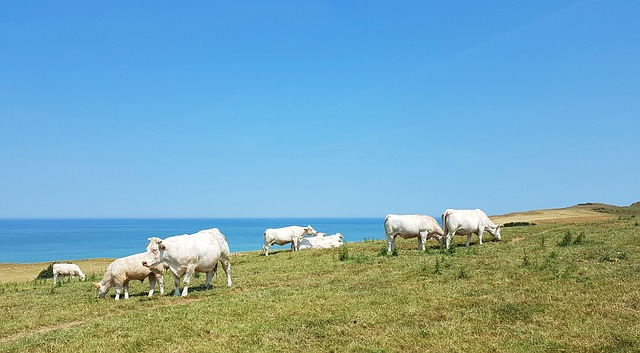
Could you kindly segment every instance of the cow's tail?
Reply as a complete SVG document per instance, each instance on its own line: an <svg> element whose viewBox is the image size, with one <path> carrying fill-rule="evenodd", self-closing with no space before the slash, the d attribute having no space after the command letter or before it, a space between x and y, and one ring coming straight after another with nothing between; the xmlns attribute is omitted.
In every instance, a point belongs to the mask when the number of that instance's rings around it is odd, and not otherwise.
<svg viewBox="0 0 640 353"><path fill-rule="evenodd" d="M441 217L442 223L442 229L445 237L448 233L447 224L447 218L449 215L448 210L445 210Z"/></svg>
<svg viewBox="0 0 640 353"><path fill-rule="evenodd" d="M384 223L385 234L389 235L392 231L388 223L389 219L391 215L387 215L385 218Z"/></svg>

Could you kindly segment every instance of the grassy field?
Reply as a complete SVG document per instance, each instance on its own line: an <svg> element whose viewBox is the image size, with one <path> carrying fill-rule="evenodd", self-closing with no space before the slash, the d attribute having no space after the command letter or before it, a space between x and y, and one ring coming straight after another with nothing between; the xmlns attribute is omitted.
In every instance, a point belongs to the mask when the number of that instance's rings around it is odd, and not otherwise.
<svg viewBox="0 0 640 353"><path fill-rule="evenodd" d="M107 299L96 299L90 280L99 280L101 272L93 272L87 282L67 281L55 287L47 280L0 284L0 351L5 352L136 352L156 350L162 352L409 352L413 351L454 352L636 352L640 351L640 228L634 214L622 213L611 219L590 222L542 224L502 229L503 241L496 242L487 234L485 245L479 246L475 237L470 248L464 248L465 237L456 237L454 251L444 251L433 241L426 252L416 251L416 241L398 240L398 256L384 255L382 241L350 243L342 249L277 252L267 258L255 253L234 254L232 261L233 288L224 288L224 276L215 276L213 290L203 290L204 274L193 281L188 299L165 296L146 297L147 283L133 282L130 287L131 300L113 301L114 290ZM168 275L165 280L168 294L172 294L173 282Z"/></svg>

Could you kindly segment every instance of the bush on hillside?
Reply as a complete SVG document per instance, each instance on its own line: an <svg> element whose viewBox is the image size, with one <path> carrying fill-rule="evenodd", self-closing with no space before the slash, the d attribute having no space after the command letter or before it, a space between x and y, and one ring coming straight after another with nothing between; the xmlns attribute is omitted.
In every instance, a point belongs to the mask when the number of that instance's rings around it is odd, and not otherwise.
<svg viewBox="0 0 640 353"><path fill-rule="evenodd" d="M47 267L48 268L42 270L38 275L36 278L37 279L42 279L53 278L53 266L55 263L56 262L52 263Z"/></svg>
<svg viewBox="0 0 640 353"><path fill-rule="evenodd" d="M520 222L509 222L504 224L503 227L511 227L528 226L532 226L536 224L534 223L526 222L522 222L518 221Z"/></svg>

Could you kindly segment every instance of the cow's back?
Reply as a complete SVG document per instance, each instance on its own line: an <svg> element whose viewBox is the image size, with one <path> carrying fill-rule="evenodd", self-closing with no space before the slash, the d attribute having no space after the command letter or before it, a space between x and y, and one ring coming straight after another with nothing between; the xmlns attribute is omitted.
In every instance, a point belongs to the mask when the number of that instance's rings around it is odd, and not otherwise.
<svg viewBox="0 0 640 353"><path fill-rule="evenodd" d="M484 224L484 218L489 219L481 210L477 209L475 210L448 210L443 213L443 226L446 232L455 231L462 229L469 231L474 231Z"/></svg>
<svg viewBox="0 0 640 353"><path fill-rule="evenodd" d="M265 243L270 243L274 242L277 244L282 245L291 242L295 237L300 238L304 231L304 227L296 226L287 226L289 227L277 228L272 228L266 229L264 235Z"/></svg>
<svg viewBox="0 0 640 353"><path fill-rule="evenodd" d="M385 217L385 232L387 236L398 234L417 234L423 231L433 232L434 231L439 232L439 227L436 221L432 217L424 215L398 215L390 214Z"/></svg>
<svg viewBox="0 0 640 353"><path fill-rule="evenodd" d="M206 272L217 264L220 256L220 248L217 240L211 232L205 231L197 232L199 233L176 236L173 242L176 246L176 251L173 255L178 264L183 265L190 263L196 263L196 271Z"/></svg>

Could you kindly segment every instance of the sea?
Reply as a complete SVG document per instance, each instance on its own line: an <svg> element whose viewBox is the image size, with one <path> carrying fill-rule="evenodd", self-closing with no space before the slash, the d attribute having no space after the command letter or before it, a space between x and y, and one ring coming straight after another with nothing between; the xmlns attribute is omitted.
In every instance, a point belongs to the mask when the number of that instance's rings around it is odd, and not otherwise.
<svg viewBox="0 0 640 353"><path fill-rule="evenodd" d="M286 218L235 218L233 219L0 219L0 263L32 263L77 260L95 258L117 258L145 251L148 238L153 236L163 238L175 235L194 233L203 229L218 228L226 236L232 252L240 252L261 250L263 245L263 234L265 229L297 225L301 226L312 225L316 230L327 234L342 233L346 242L384 239L383 218L320 218L308 219ZM290 245L281 246L273 245L272 250L290 249Z"/></svg>

